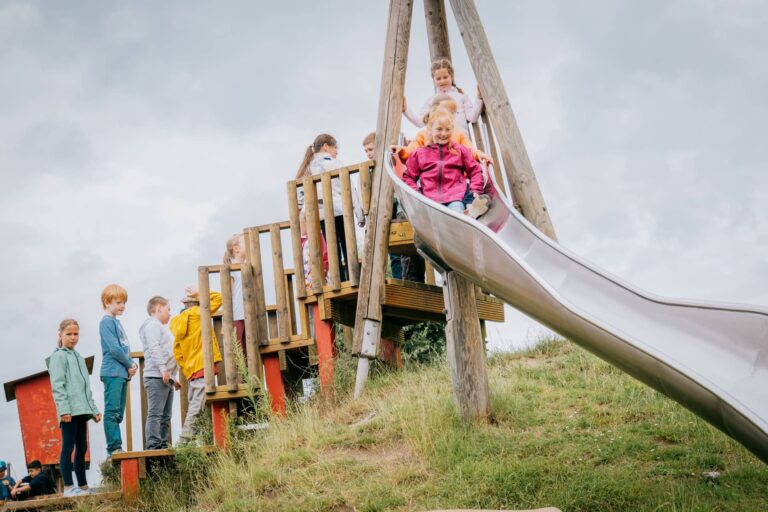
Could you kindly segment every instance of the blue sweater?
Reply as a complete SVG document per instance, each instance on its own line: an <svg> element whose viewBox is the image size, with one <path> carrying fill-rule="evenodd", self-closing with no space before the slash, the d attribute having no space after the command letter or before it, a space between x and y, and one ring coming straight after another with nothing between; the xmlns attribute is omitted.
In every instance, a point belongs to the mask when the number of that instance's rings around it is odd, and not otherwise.
<svg viewBox="0 0 768 512"><path fill-rule="evenodd" d="M128 369L133 368L134 362L130 357L130 349L125 332L121 324L117 318L107 315L102 318L99 327L102 355L102 363L100 373L100 377L119 377L128 379Z"/></svg>

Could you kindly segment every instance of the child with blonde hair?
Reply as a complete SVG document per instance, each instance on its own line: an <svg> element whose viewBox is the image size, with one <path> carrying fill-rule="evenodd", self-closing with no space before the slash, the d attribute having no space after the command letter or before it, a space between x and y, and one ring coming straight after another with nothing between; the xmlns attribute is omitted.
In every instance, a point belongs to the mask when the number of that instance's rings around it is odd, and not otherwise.
<svg viewBox="0 0 768 512"><path fill-rule="evenodd" d="M425 117L430 111L434 97L438 94L447 94L455 101L457 108L455 115L455 129L469 136L467 124L471 122L476 122L482 110L482 99L478 88L478 96L475 103L459 88L455 84L454 70L451 61L445 57L432 61L431 72L436 92L426 100L418 115L414 114L408 107L404 97L403 106L403 112L406 118L418 128L424 127L426 123Z"/></svg>
<svg viewBox="0 0 768 512"><path fill-rule="evenodd" d="M73 319L65 319L59 324L57 347L51 356L46 359L51 383L52 392L62 437L60 460L60 471L64 486L64 496L73 496L90 493L86 477L85 455L87 450L87 422L92 419L97 423L101 420L101 415L93 399L85 360L75 348L79 340L80 329L77 321ZM74 486L72 474L74 468L78 486Z"/></svg>
<svg viewBox="0 0 768 512"><path fill-rule="evenodd" d="M231 272L233 317L233 326L235 330L237 341L241 349L243 355L247 363L247 357L245 331L245 324L242 273L238 271ZM223 259L224 264L241 264L245 263L246 259L245 238L243 233L236 233L229 238L226 243L226 250Z"/></svg>
<svg viewBox="0 0 768 512"><path fill-rule="evenodd" d="M407 161L403 179L411 188L420 192L429 198L440 203L458 213L464 213L466 204L464 200L467 189L467 178L469 182L469 189L474 198L483 193L483 174L480 166L467 148L451 141L451 135L454 129L454 116L449 112L441 108L431 113L427 127L432 143L416 150Z"/></svg>
<svg viewBox="0 0 768 512"><path fill-rule="evenodd" d="M120 426L123 420L125 409L128 380L136 373L138 366L130 356L130 349L125 331L116 316L123 315L128 297L127 291L122 287L116 284L111 284L104 289L101 295L101 300L105 313L99 325L99 329L102 353L102 361L100 376L104 386L104 427L108 454L110 458L113 453L122 452L122 440Z"/></svg>

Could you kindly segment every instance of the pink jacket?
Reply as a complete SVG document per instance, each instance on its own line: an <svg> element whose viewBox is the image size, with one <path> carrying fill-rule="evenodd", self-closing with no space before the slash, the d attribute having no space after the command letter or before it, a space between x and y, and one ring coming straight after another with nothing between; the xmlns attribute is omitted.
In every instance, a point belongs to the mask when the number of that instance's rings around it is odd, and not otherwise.
<svg viewBox="0 0 768 512"><path fill-rule="evenodd" d="M429 198L443 204L463 199L466 191L466 179L470 179L470 192L482 193L483 187L483 176L481 167L474 159L470 150L463 146L451 142L446 145L433 144L419 148L411 154L407 161L403 180L413 189L419 191Z"/></svg>

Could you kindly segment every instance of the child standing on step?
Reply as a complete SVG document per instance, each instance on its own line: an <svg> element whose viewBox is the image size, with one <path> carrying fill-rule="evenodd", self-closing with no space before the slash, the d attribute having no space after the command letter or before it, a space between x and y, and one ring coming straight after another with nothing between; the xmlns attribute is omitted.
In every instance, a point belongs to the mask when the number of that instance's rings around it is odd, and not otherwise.
<svg viewBox="0 0 768 512"><path fill-rule="evenodd" d="M144 353L144 385L147 396L147 416L145 426L145 445L147 450L166 449L169 445L169 437L174 391L181 388L177 380L178 367L172 354L172 338L166 326L170 319L170 302L162 296L155 296L148 301L147 310L149 316L140 327L139 334Z"/></svg>
<svg viewBox="0 0 768 512"><path fill-rule="evenodd" d="M232 305L233 309L233 325L236 334L236 338L242 353L247 366L247 352L246 347L244 306L242 276L242 271L233 271L231 275ZM223 263L227 265L232 264L243 264L246 260L246 254L244 233L238 233L231 236L226 243L226 250L223 259Z"/></svg>
<svg viewBox="0 0 768 512"><path fill-rule="evenodd" d="M122 451L122 440L120 426L123 420L125 410L128 381L136 373L138 366L130 356L130 349L124 329L117 317L123 314L128 297L127 292L124 288L116 284L111 284L104 289L101 295L101 299L105 314L101 321L99 326L102 354L102 363L100 373L100 377L104 387L104 427L108 456Z"/></svg>
<svg viewBox="0 0 768 512"><path fill-rule="evenodd" d="M441 108L431 113L427 127L432 143L416 150L408 159L403 179L411 188L420 192L429 198L442 204L455 212L463 214L466 206L464 201L468 178L470 192L475 196L483 193L483 174L480 166L467 148L451 141L451 135L454 129L454 116L449 112Z"/></svg>
<svg viewBox="0 0 768 512"><path fill-rule="evenodd" d="M418 115L414 114L408 107L404 97L403 106L403 112L406 118L419 128L426 126L425 117L430 111L434 96L438 94L447 94L455 101L457 108L455 115L455 128L468 136L469 134L467 123L476 122L482 110L482 100L478 87L478 96L475 103L459 88L455 84L454 70L451 61L446 58L441 58L434 61L431 66L431 72L436 92L426 100Z"/></svg>
<svg viewBox="0 0 768 512"><path fill-rule="evenodd" d="M52 392L60 424L62 438L60 460L60 471L64 485L64 496L74 496L90 493L86 477L85 455L87 450L87 422L92 418L97 424L101 419L101 415L93 399L89 381L89 375L84 358L75 349L79 339L79 323L72 319L65 319L59 324L57 348L46 361L50 377ZM77 479L77 488L74 484L72 476L73 468Z"/></svg>
<svg viewBox="0 0 768 512"><path fill-rule="evenodd" d="M308 175L319 175L345 166L337 159L338 151L338 145L336 139L328 134L319 134L307 149L297 172L295 180L301 179ZM340 179L336 178L332 180L333 200L333 206L337 239L338 251L344 262L340 269L341 281L349 280L348 258L343 218L342 192ZM359 199L359 194L356 187L352 186L351 191L354 215L360 228L365 225L365 217ZM322 194L318 194L318 200L320 223L322 233L325 238L325 224ZM303 208L303 192L299 200L299 207Z"/></svg>
<svg viewBox="0 0 768 512"><path fill-rule="evenodd" d="M203 408L205 399L205 380L201 324L199 291L196 286L192 285L185 288L185 296L182 300L184 310L170 320L170 329L174 339L174 356L181 370L188 382L188 408L186 417L182 428L180 442L187 443L192 441L195 433L195 422ZM221 307L222 301L221 293L216 292L210 292L210 311L212 315ZM214 365L222 360L216 336L211 325L213 357Z"/></svg>

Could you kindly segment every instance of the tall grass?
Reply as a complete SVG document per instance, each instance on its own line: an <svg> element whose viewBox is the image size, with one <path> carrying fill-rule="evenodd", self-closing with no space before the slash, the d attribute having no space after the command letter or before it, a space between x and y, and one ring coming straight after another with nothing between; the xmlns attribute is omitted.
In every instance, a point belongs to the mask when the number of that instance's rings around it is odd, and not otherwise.
<svg viewBox="0 0 768 512"><path fill-rule="evenodd" d="M551 340L525 353L492 356L487 363L495 415L488 425L464 424L455 413L447 367L443 362L398 372L378 372L361 400L352 402L349 395L354 373L354 359L342 354L336 364L336 393L305 404L293 404L289 419L271 418L268 430L249 432L233 431L233 450L203 459L192 453L172 470L160 470L145 486L137 510L171 511L184 510L213 511L341 511L426 510L434 508L526 508L556 506L565 511L768 511L768 468L736 443L673 402L628 377L575 346L559 340ZM701 474L714 469L723 473L719 479L709 480Z"/></svg>

